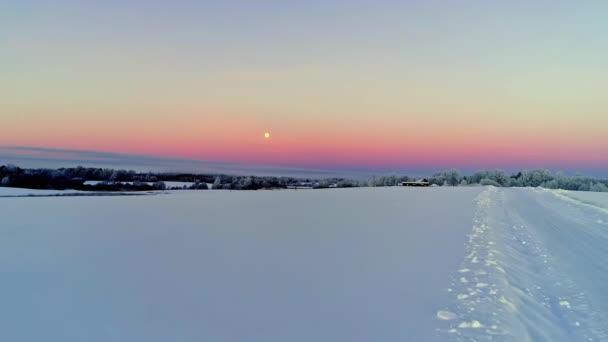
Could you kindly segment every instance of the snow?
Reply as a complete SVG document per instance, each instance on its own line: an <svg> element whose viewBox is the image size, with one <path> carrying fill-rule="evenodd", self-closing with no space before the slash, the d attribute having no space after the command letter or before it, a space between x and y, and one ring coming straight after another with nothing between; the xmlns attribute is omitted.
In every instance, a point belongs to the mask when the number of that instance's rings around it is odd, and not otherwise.
<svg viewBox="0 0 608 342"><path fill-rule="evenodd" d="M158 194L164 193L162 191L117 191L113 192L107 191L100 191L96 192L92 191L66 190L55 190L33 189L22 188L0 187L0 198L29 197L54 197L75 196L79 197L90 196L138 196Z"/></svg>
<svg viewBox="0 0 608 342"><path fill-rule="evenodd" d="M0 307L0 341L355 341L432 340L437 326L436 308L451 298L443 289L464 253L464 244L474 212L473 201L482 188L445 189L394 188L261 191L172 191L167 195L127 197L0 198L0 275L0 293L5 294Z"/></svg>
<svg viewBox="0 0 608 342"><path fill-rule="evenodd" d="M605 210L608 214L608 193L596 192L571 191L561 190L555 190L554 193L555 195L564 199L569 199L573 205L579 205L584 204L588 206L594 207Z"/></svg>
<svg viewBox="0 0 608 342"><path fill-rule="evenodd" d="M0 198L0 293L4 294L0 308L0 340L14 341L497 341L608 341L608 290L608 228L607 195L526 188L499 188L487 187L381 188L337 189L306 191L170 191L165 195L125 197Z"/></svg>
<svg viewBox="0 0 608 342"><path fill-rule="evenodd" d="M63 195L76 194L82 192L75 190L48 190L28 189L20 188L4 187L0 187L0 197L11 197L34 196L42 196Z"/></svg>
<svg viewBox="0 0 608 342"><path fill-rule="evenodd" d="M490 187L478 196L473 228L467 243L467 251L459 271L453 273L453 279L446 292L452 294L452 302L440 310L452 313L456 318L444 322L439 334L446 340L467 341L608 341L608 293L605 289L608 279L608 227L602 223L608 221L608 213L604 208L584 202L607 203L608 194L576 193L538 189L501 189Z"/></svg>

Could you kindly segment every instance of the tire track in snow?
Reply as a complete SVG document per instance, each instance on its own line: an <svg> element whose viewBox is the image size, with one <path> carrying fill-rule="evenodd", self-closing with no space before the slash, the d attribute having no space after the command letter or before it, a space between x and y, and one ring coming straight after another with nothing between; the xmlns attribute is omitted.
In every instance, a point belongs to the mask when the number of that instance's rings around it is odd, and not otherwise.
<svg viewBox="0 0 608 342"><path fill-rule="evenodd" d="M575 280L561 270L560 259L551 254L543 235L538 231L548 229L521 213L521 205L535 205L537 192L526 189L505 190L489 187L477 197L474 224L466 246L466 255L458 271L454 275L449 291L453 296L453 300L448 307L437 312L437 319L444 322L438 333L444 339L458 341L600 341L608 339L604 317L591 305L591 301ZM538 212L539 215L552 215L553 208L547 208L548 212ZM568 229L568 227L552 227L558 229Z"/></svg>

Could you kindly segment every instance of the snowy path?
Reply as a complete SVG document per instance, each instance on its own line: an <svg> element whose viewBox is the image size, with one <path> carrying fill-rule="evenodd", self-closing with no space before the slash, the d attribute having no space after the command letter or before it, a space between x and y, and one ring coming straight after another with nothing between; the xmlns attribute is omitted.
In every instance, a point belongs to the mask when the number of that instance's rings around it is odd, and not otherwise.
<svg viewBox="0 0 608 342"><path fill-rule="evenodd" d="M477 211L467 248L467 254L449 289L453 299L451 305L437 312L438 319L446 322L438 334L445 339L464 341L608 341L608 247L608 211L596 201L592 202L577 194L537 189L506 189L488 188L477 197Z"/></svg>

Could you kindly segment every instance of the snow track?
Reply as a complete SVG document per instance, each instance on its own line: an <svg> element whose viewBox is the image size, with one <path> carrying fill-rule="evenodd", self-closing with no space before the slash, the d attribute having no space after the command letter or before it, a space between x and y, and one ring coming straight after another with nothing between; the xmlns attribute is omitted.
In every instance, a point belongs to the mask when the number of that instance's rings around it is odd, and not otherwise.
<svg viewBox="0 0 608 342"><path fill-rule="evenodd" d="M501 189L489 187L476 198L477 207L473 228L468 240L465 257L448 290L453 298L450 306L437 312L437 319L445 322L439 333L440 339L462 341L608 341L608 292L604 289L608 281L608 213L604 209L554 191L534 189Z"/></svg>

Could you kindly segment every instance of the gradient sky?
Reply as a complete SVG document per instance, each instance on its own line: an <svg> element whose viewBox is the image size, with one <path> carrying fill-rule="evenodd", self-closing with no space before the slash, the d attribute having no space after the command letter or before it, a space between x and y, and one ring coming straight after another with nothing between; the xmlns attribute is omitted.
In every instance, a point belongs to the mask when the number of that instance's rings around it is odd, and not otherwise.
<svg viewBox="0 0 608 342"><path fill-rule="evenodd" d="M320 1L24 1L7 1L0 5L0 146L26 146L142 154L219 161L311 167L408 169L413 168L517 168L540 167L596 173L608 169L608 4L604 1ZM273 136L268 141L262 137L266 130Z"/></svg>

